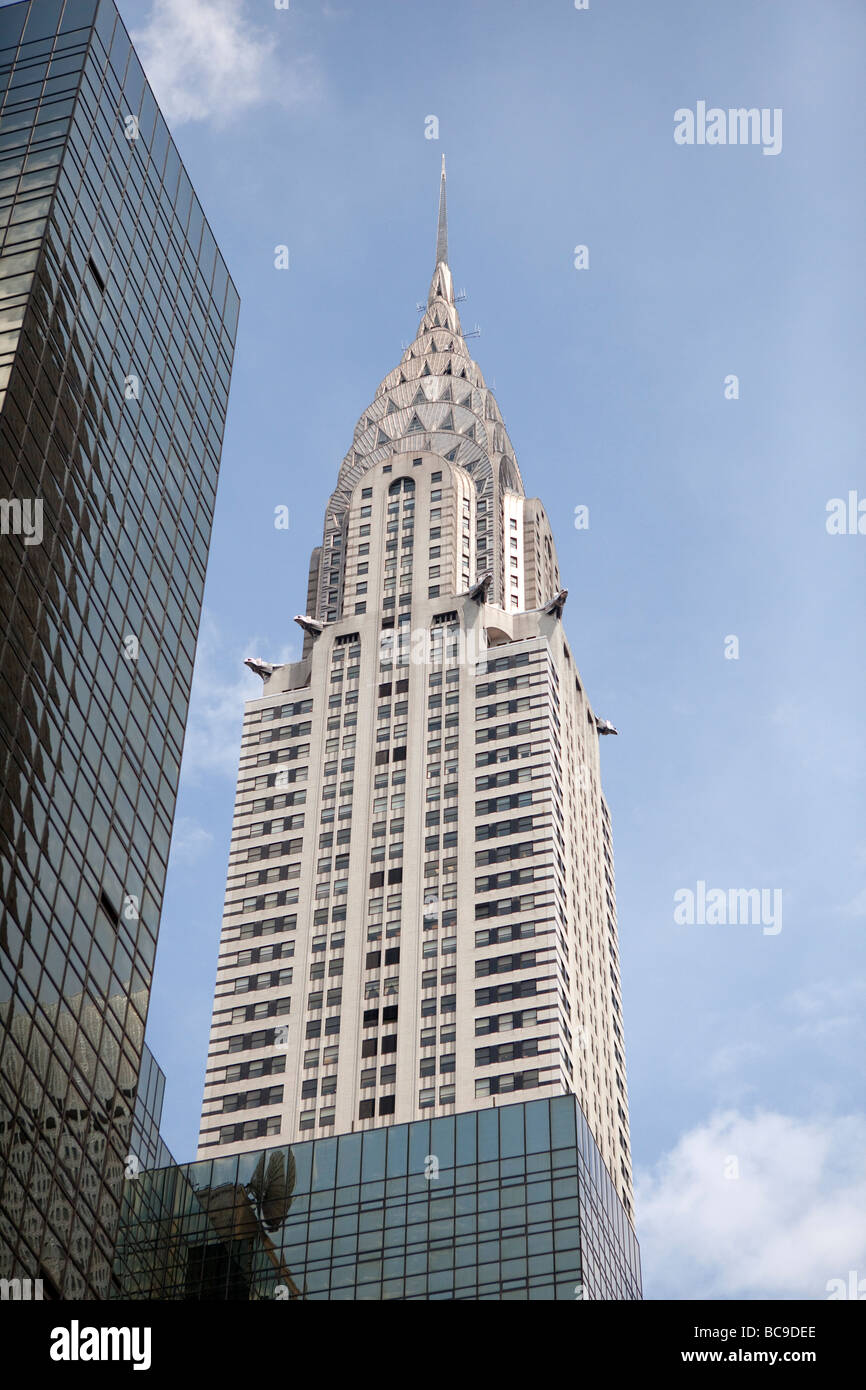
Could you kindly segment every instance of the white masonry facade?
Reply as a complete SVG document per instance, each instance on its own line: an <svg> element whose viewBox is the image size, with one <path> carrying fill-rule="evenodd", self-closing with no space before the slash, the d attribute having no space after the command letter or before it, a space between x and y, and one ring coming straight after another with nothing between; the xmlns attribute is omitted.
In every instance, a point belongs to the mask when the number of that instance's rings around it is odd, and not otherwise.
<svg viewBox="0 0 866 1390"><path fill-rule="evenodd" d="M323 543L312 554L301 660L292 664L247 663L264 679L262 696L246 704L198 1154L205 1158L319 1137L565 1093L576 1093L629 1217L633 1205L611 826L600 778L598 727L562 626L564 596L550 523L541 502L527 497L499 408L463 338L448 260L443 166L435 270L416 338L360 418L326 510Z"/></svg>

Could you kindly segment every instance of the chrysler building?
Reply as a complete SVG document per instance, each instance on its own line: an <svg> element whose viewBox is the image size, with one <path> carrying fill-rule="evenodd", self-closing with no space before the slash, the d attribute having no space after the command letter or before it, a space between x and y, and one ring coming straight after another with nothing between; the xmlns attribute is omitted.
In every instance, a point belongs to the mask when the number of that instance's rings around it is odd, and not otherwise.
<svg viewBox="0 0 866 1390"><path fill-rule="evenodd" d="M565 1094L576 1095L625 1211L632 1217L632 1183L611 829L599 771L599 735L616 731L593 712L563 626L566 593L548 517L540 500L529 497L496 400L471 356L462 330L448 257L445 172L443 160L434 270L417 334L359 419L325 511L322 543L312 552L306 601L296 620L304 631L302 659L282 666L251 658L263 692L246 704L198 1154L207 1158Z"/></svg>

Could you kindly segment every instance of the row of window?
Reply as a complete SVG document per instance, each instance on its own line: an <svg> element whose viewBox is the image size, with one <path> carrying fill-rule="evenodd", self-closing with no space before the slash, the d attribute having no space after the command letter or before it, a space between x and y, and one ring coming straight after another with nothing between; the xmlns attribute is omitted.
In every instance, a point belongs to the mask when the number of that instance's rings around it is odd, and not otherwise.
<svg viewBox="0 0 866 1390"><path fill-rule="evenodd" d="M244 740L244 749L257 745L280 742L309 735L312 729L312 724L309 719L298 723L281 725L277 727L255 730Z"/></svg>
<svg viewBox="0 0 866 1390"><path fill-rule="evenodd" d="M549 846L543 842L533 840L513 843L476 851L475 858L476 867L542 855L549 852Z"/></svg>
<svg viewBox="0 0 866 1390"><path fill-rule="evenodd" d="M456 1054L440 1054L438 1061L438 1071L442 1074L454 1073L456 1069ZM419 1076L424 1077L436 1074L437 1068L437 1057L428 1058L422 1058L419 1064Z"/></svg>
<svg viewBox="0 0 866 1390"><path fill-rule="evenodd" d="M475 1067L484 1067L525 1057L533 1057L538 1055L540 1038L531 1038L475 1049Z"/></svg>
<svg viewBox="0 0 866 1390"><path fill-rule="evenodd" d="M394 1084L396 1080L396 1064L387 1064L379 1068L378 1075L379 1084L384 1085ZM362 1069L360 1077L360 1086L362 1090L377 1086L377 1072L375 1067Z"/></svg>
<svg viewBox="0 0 866 1390"><path fill-rule="evenodd" d="M418 1103L420 1108L430 1108L436 1104L436 1094L435 1087L421 1089L418 1094ZM450 1083L439 1087L439 1105L453 1104L455 1100L455 1085Z"/></svg>
<svg viewBox="0 0 866 1390"><path fill-rule="evenodd" d="M476 828L476 840L481 840L506 837L518 833L531 832L535 826L534 816L529 815L505 821L491 822L480 825ZM486 814L478 811L478 806L488 805L493 809L509 809L509 806L497 808L496 801L512 802L518 805L525 805L532 802L532 792L525 792L516 797L507 797L494 799L492 803L476 803L476 814ZM520 797L524 798L521 802Z"/></svg>
<svg viewBox="0 0 866 1390"><path fill-rule="evenodd" d="M224 1082L231 1082L284 1073L286 1064L286 1057L282 1055L254 1059L229 1065L225 1068L223 1078Z"/></svg>
<svg viewBox="0 0 866 1390"><path fill-rule="evenodd" d="M376 1103L375 1098L363 1099L359 1102L358 1119L365 1119L374 1117L376 1113ZM379 1096L378 1111L379 1116L391 1115L395 1113L395 1095L390 1095Z"/></svg>
<svg viewBox="0 0 866 1390"><path fill-rule="evenodd" d="M278 1085L244 1092L234 1092L223 1097L222 1112L227 1113L248 1109L260 1108L266 1106L282 1104L284 1089L282 1085Z"/></svg>
<svg viewBox="0 0 866 1390"><path fill-rule="evenodd" d="M276 1135L280 1134L280 1116L273 1116L268 1118L243 1122L219 1128L217 1143L221 1145ZM208 1146L204 1143L202 1147Z"/></svg>
<svg viewBox="0 0 866 1390"><path fill-rule="evenodd" d="M305 699L298 702L267 708L261 711L261 723L292 717L312 712L313 706L313 699Z"/></svg>
<svg viewBox="0 0 866 1390"><path fill-rule="evenodd" d="M242 924L238 930L238 939L249 939L264 936L272 935L295 930L297 925L297 915L286 915L278 917L266 918L259 921Z"/></svg>
<svg viewBox="0 0 866 1390"><path fill-rule="evenodd" d="M293 941L274 943L260 947L248 948L237 952L233 959L228 956L221 964L227 966L241 966L262 963L268 961L294 957L295 945Z"/></svg>
<svg viewBox="0 0 866 1390"><path fill-rule="evenodd" d="M239 853L236 860L237 864L248 862L258 862L271 858L300 854L303 847L303 838L298 838L286 841L273 841L261 846L253 846L246 850Z"/></svg>
<svg viewBox="0 0 866 1390"><path fill-rule="evenodd" d="M245 826L240 826L233 832L233 840L244 838L264 838L271 835L291 830L302 829L304 825L304 812L290 816L252 823ZM304 800L306 795L305 791L301 795Z"/></svg>
<svg viewBox="0 0 866 1390"><path fill-rule="evenodd" d="M538 1069L515 1073L495 1076L475 1078L475 1097L482 1097L521 1090L534 1089L545 1083L540 1080L540 1074Z"/></svg>

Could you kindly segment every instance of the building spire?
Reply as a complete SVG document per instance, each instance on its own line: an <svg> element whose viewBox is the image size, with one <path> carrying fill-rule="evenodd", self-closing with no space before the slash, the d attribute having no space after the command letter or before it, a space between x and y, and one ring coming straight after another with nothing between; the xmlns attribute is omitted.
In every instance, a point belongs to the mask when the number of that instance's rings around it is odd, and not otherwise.
<svg viewBox="0 0 866 1390"><path fill-rule="evenodd" d="M436 260L436 266L443 262L447 264L448 258L447 223L446 181L445 158L443 153L440 187L437 235Z"/></svg>
<svg viewBox="0 0 866 1390"><path fill-rule="evenodd" d="M445 158L443 153L440 186L437 233L436 258L432 280L428 297L428 309L436 299L444 299L450 307L448 315L453 315L453 321L450 325L454 331L460 332L459 320L456 315L452 277L448 263L447 215Z"/></svg>

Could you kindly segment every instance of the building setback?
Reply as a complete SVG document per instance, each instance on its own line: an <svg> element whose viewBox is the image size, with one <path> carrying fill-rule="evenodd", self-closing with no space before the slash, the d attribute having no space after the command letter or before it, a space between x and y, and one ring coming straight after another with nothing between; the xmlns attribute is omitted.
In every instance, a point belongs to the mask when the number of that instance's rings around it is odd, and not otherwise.
<svg viewBox="0 0 866 1390"><path fill-rule="evenodd" d="M47 1297L92 1298L110 1295L113 1246L131 1140L145 1022L199 621L238 313L237 294L112 0L26 0L0 9L0 661L0 870L0 1278L40 1277Z"/></svg>
<svg viewBox="0 0 866 1390"><path fill-rule="evenodd" d="M496 401L471 357L460 323L448 257L443 161L435 267L418 333L360 418L326 510L323 540L311 558L301 661L279 666L255 658L248 663L263 679L263 694L246 705L198 1154L200 1159L253 1153L267 1140L283 1144L479 1112L518 1101L575 1096L629 1222L633 1198L610 818L599 780L599 730L562 627L565 598L551 528L541 501L529 498Z"/></svg>

